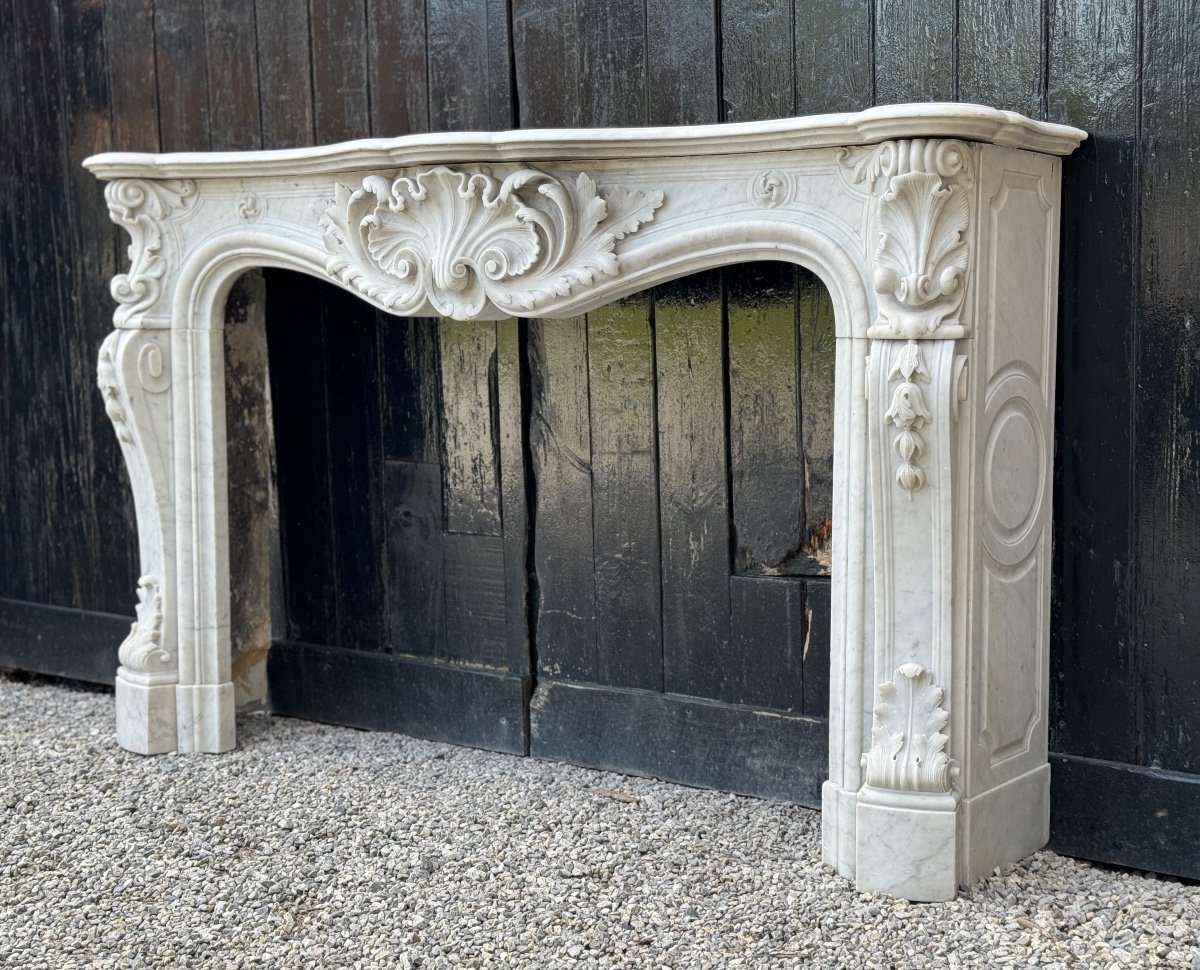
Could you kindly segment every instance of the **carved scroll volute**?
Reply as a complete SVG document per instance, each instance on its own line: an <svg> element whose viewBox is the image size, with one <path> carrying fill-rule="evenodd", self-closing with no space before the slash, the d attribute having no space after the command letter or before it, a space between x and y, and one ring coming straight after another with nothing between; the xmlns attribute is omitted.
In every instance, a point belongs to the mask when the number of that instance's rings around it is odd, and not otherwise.
<svg viewBox="0 0 1200 970"><path fill-rule="evenodd" d="M189 204L195 195L195 182L188 180L162 180L120 179L107 184L105 195L112 221L127 231L131 240L127 252L131 264L128 272L114 276L111 285L111 293L118 306L114 314L114 324L119 328L134 328L142 326L143 315L158 301L168 264L162 255L164 224L173 211Z"/></svg>
<svg viewBox="0 0 1200 970"><path fill-rule="evenodd" d="M176 668L170 625L164 623L164 600L169 597L174 578L169 569L168 544L174 541L165 524L172 522L173 481L172 476L169 330L116 330L107 337L100 349L97 377L106 410L122 448L130 478L136 509L142 573L137 590L136 620L118 655L128 678L150 684L172 679Z"/></svg>
<svg viewBox="0 0 1200 970"><path fill-rule="evenodd" d="M879 313L867 335L876 338L960 338L967 332L960 317L970 268L969 235L972 205L969 191L974 179L974 148L958 140L916 139L887 142L867 149L845 149L840 157L854 184L868 188L874 200L874 283Z"/></svg>
<svg viewBox="0 0 1200 970"><path fill-rule="evenodd" d="M960 769L946 751L949 739L945 732L950 714L942 707L943 690L934 684L932 674L917 663L907 663L898 668L893 679L879 686L879 704L873 709L874 721L869 752L862 757L866 785L898 791L944 793L952 791Z"/></svg>
<svg viewBox="0 0 1200 970"><path fill-rule="evenodd" d="M329 274L394 313L412 313L429 304L440 314L459 319L473 319L491 305L507 313L528 314L603 277L619 275L618 243L653 219L664 195L612 186L601 189L585 172L564 180L530 167L517 167L500 176L483 169L468 171L439 166L410 175L366 177L356 189L336 184L334 201L321 220Z"/></svg>

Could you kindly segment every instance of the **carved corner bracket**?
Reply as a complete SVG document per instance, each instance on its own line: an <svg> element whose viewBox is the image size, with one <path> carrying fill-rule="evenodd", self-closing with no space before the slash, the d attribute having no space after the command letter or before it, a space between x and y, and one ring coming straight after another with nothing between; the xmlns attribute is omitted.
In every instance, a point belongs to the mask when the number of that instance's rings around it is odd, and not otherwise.
<svg viewBox="0 0 1200 970"><path fill-rule="evenodd" d="M907 663L898 668L892 680L879 686L880 703L873 709L874 721L871 749L862 758L867 786L898 791L946 793L952 790L959 773L959 766L945 751L950 739L944 730L949 722L949 714L942 706L943 690L934 684L931 672L917 663Z"/></svg>
<svg viewBox="0 0 1200 970"><path fill-rule="evenodd" d="M417 312L427 301L440 314L460 319L476 317L490 305L509 313L532 312L601 276L616 276L619 271L617 243L652 220L664 197L661 191L644 192L611 185L601 190L586 172L565 180L524 165L497 176L486 168L467 170L438 166L409 175L364 177L358 189L336 184L334 201L321 219L328 273L387 309L400 314Z"/></svg>
<svg viewBox="0 0 1200 970"><path fill-rule="evenodd" d="M195 197L196 185L193 180L166 180L120 179L107 184L105 196L112 221L126 230L131 238L128 253L130 268L128 272L114 276L110 287L112 296L118 305L114 313L114 325L120 328L141 327L143 315L158 299L167 265L161 254L163 222L173 210L187 206Z"/></svg>
<svg viewBox="0 0 1200 970"><path fill-rule="evenodd" d="M968 191L974 180L974 149L965 142L953 139L910 139L885 142L869 148L844 149L839 156L854 185L865 185L873 197L876 228L874 255L874 286L878 302L878 316L867 333L871 338L960 338L967 332L959 316L965 296L970 257L967 235L972 215Z"/></svg>

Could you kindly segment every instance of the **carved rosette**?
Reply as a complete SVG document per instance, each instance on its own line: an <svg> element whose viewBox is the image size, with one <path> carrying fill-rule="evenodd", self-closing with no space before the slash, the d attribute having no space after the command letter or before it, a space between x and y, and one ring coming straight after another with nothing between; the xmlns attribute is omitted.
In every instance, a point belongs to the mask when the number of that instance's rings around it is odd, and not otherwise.
<svg viewBox="0 0 1200 970"><path fill-rule="evenodd" d="M840 157L854 184L864 185L875 197L877 228L874 281L880 311L869 336L912 338L936 336L955 338L965 335L959 315L965 295L969 260L967 237L970 221L970 204L967 190L973 181L973 153L967 144L957 140L917 139L886 142L870 148L842 150Z"/></svg>
<svg viewBox="0 0 1200 970"><path fill-rule="evenodd" d="M880 703L873 710L872 746L861 760L866 772L865 783L870 786L900 791L944 793L951 791L959 771L958 764L951 760L945 750L949 740L944 730L949 720L949 713L942 707L943 691L933 683L932 674L918 663L906 663L897 670L893 680L879 686Z"/></svg>
<svg viewBox="0 0 1200 970"><path fill-rule="evenodd" d="M111 293L118 306L114 314L114 322L117 327L131 328L141 326L141 315L158 300L166 264L160 253L162 245L162 222L174 209L188 205L195 192L195 183L190 180L160 180L120 179L107 184L105 195L112 221L126 230L132 238L128 250L130 267L128 272L114 277L111 284Z"/></svg>
<svg viewBox="0 0 1200 970"><path fill-rule="evenodd" d="M475 317L490 303L509 312L532 311L601 277L618 275L617 243L652 220L664 194L610 186L601 190L585 172L565 181L533 168L520 167L498 177L485 170L464 171L442 166L400 177L368 176L356 190L336 184L334 203L321 218L329 274L395 313L415 312L427 301L442 315L463 319Z"/></svg>
<svg viewBox="0 0 1200 970"><path fill-rule="evenodd" d="M888 375L889 381L900 380L893 393L890 406L885 413L885 422L899 429L893 443L901 462L896 471L896 483L911 495L922 487L925 481L924 472L918 463L926 449L921 430L932 421L932 416L926 405L920 384L931 382L919 345L915 340L909 340L901 349L896 361Z"/></svg>
<svg viewBox="0 0 1200 970"><path fill-rule="evenodd" d="M173 657L162 645L163 615L161 589L158 579L153 576L142 576L137 584L139 601L136 611L137 620L133 623L129 634L119 647L119 662L128 670L143 673L158 673L168 671L172 668Z"/></svg>

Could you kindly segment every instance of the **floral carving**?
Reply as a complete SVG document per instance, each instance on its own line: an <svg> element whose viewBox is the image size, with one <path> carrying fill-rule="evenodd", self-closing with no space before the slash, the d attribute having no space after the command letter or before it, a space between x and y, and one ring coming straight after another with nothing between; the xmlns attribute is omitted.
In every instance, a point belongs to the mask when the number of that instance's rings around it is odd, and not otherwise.
<svg viewBox="0 0 1200 970"><path fill-rule="evenodd" d="M873 710L872 746L861 760L866 772L865 784L875 787L906 791L946 793L951 789L960 769L945 751L949 739L944 730L949 720L949 713L942 708L943 690L934 685L931 673L919 664L907 662L897 670L894 679L881 685L879 689L880 702Z"/></svg>
<svg viewBox="0 0 1200 970"><path fill-rule="evenodd" d="M965 188L973 179L973 157L969 146L958 140L916 139L888 142L865 149L845 149L839 156L855 184L864 184L877 195L878 238L876 244L874 286L879 298L879 315L872 336L924 337L942 330L945 336L962 336L962 328L958 316L965 294L969 255L966 237L970 219L970 206Z"/></svg>
<svg viewBox="0 0 1200 970"><path fill-rule="evenodd" d="M777 208L788 200L791 188L787 176L780 172L771 170L760 173L751 178L749 186L749 195L752 202L756 205L763 208Z"/></svg>
<svg viewBox="0 0 1200 970"><path fill-rule="evenodd" d="M475 317L490 303L509 312L531 311L600 277L619 273L616 243L652 219L663 198L662 192L643 192L614 185L601 191L586 173L565 181L533 168L521 167L500 178L485 171L468 172L440 166L407 177L368 176L356 190L337 184L335 201L322 218L328 273L396 313L415 312L427 299L440 314L461 319Z"/></svg>
<svg viewBox="0 0 1200 970"><path fill-rule="evenodd" d="M132 624L131 631L119 648L119 658L121 665L132 671L151 673L169 669L172 663L172 656L162 646L162 628L163 620L162 599L159 581L154 576L144 576L139 579L138 590L139 603L136 609L137 620Z"/></svg>
<svg viewBox="0 0 1200 970"><path fill-rule="evenodd" d="M236 209L239 220L246 223L258 222L263 213L263 200L258 194L249 189L245 189L239 197L236 204Z"/></svg>
<svg viewBox="0 0 1200 970"><path fill-rule="evenodd" d="M924 363L919 344L910 339L902 348L888 376L889 381L901 379L893 394L890 407L885 413L885 422L900 429L893 443L901 462L896 473L896 480L900 487L911 494L921 488L924 483L924 474L918 463L925 449L925 443L920 431L933 420L926 406L920 383L929 383L930 378Z"/></svg>
<svg viewBox="0 0 1200 970"><path fill-rule="evenodd" d="M161 180L121 179L109 183L104 192L112 221L126 230L132 239L127 251L131 264L128 272L114 277L110 287L112 295L119 305L114 314L114 321L117 327L139 327L141 314L157 300L160 292L160 281L166 270L166 264L160 253L162 242L161 222L174 208L184 205L195 192L195 182L188 180Z"/></svg>

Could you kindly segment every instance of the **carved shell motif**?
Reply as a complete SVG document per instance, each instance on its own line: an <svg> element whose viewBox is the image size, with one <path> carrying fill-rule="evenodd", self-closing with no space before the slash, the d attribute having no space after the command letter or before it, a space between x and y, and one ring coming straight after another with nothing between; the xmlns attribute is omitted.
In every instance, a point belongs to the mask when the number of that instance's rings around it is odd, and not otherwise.
<svg viewBox="0 0 1200 970"><path fill-rule="evenodd" d="M663 199L662 192L644 192L612 186L601 192L586 173L565 181L533 168L518 168L500 179L486 172L464 172L441 165L408 177L368 176L357 190L337 184L335 200L322 219L328 273L396 313L416 312L427 299L440 314L464 320L479 315L489 303L510 312L530 311L602 276L618 274L616 243L650 220Z"/></svg>
<svg viewBox="0 0 1200 970"><path fill-rule="evenodd" d="M138 590L139 603L136 610L137 620L133 623L129 634L119 647L119 660L121 665L133 671L148 673L170 670L172 662L171 654L161 646L163 619L162 600L159 582L154 576L144 576L139 579Z"/></svg>
<svg viewBox="0 0 1200 970"><path fill-rule="evenodd" d="M879 687L880 703L875 707L871 749L862 759L867 785L894 790L943 793L950 791L959 769L945 751L949 738L944 732L950 716L942 707L943 691L933 683L931 673L917 663L907 663L897 670L893 681L886 682Z"/></svg>
<svg viewBox="0 0 1200 970"><path fill-rule="evenodd" d="M880 239L876 254L875 288L878 293L895 301L881 300L881 310L897 327L903 336L912 337L931 332L958 309L968 261L968 250L964 236L968 227L969 209L965 193L958 185L943 185L938 175L927 173L912 173L893 177L880 207ZM924 312L916 315L898 312L898 307L921 308Z"/></svg>
<svg viewBox="0 0 1200 970"><path fill-rule="evenodd" d="M843 149L838 157L852 185L867 187L877 200L878 235L875 250L874 287L879 296L879 315L869 333L874 337L925 337L940 331L943 337L964 336L959 314L965 294L969 259L970 204L966 187L973 183L973 150L964 142L952 139L902 139L868 147Z"/></svg>

